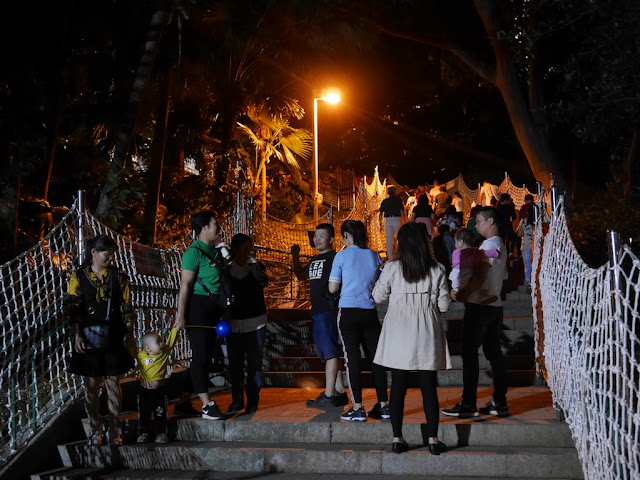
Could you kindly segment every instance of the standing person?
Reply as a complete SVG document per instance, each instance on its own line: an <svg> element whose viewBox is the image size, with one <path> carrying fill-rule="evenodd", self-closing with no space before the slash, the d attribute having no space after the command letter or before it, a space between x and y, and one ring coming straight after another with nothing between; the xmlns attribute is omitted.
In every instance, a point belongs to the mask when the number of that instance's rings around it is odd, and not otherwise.
<svg viewBox="0 0 640 480"><path fill-rule="evenodd" d="M402 435L403 412L410 372L417 370L419 383L423 398L423 405L427 419L427 430L430 454L439 455L447 447L438 441L439 407L437 388L437 370L451 368L451 364L446 337L439 315L447 311L450 303L449 291L444 267L435 261L429 250L423 227L414 223L408 223L401 228L398 235L398 256L385 266L373 291L373 297L377 304L389 300L389 306L384 321L375 356L374 363L391 369L392 378L390 412L393 431L393 452L398 454L408 450L408 445Z"/></svg>
<svg viewBox="0 0 640 480"><path fill-rule="evenodd" d="M497 202L500 197L501 193L498 186L491 184L485 180L480 190L480 196L479 194L478 204L482 206L492 206L492 201Z"/></svg>
<svg viewBox="0 0 640 480"><path fill-rule="evenodd" d="M434 227L436 222L435 215L431 206L427 195L426 194L419 197L418 198L416 207L413 210L411 221L425 224L430 239L434 238L437 234L437 233Z"/></svg>
<svg viewBox="0 0 640 480"><path fill-rule="evenodd" d="M263 355L267 320L264 290L269 282L265 266L256 260L251 237L239 232L231 240L232 261L230 267L230 284L234 297L234 301L230 308L231 323L231 333L227 341L232 389L232 402L227 413L234 413L244 409L245 360L246 362L246 391L247 401L245 413L249 414L257 411L263 374Z"/></svg>
<svg viewBox="0 0 640 480"><path fill-rule="evenodd" d="M523 232L521 248L524 266L525 280L526 286L530 287L531 283L532 265L532 253L534 229L534 223L535 217L534 212L535 206L533 203L524 205L527 207L526 213L520 221L519 228L521 227Z"/></svg>
<svg viewBox="0 0 640 480"><path fill-rule="evenodd" d="M71 274L68 289L69 297L68 312L74 346L69 368L70 373L83 376L85 390L84 403L90 426L89 443L93 445L101 444L103 440L102 425L99 418L99 403L98 390L103 380L106 388L109 416L107 436L108 443L112 445L121 444L119 421L121 394L119 382L119 376L129 371L134 365L133 358L127 349L126 344L133 345L132 330L132 322L135 317L131 302L129 282L124 272L112 266L117 245L111 237L103 234L94 238L90 243L90 253L77 271Z"/></svg>
<svg viewBox="0 0 640 480"><path fill-rule="evenodd" d="M503 309L500 296L503 281L505 276L507 256L502 238L498 237L500 216L494 207L482 207L476 215L476 229L486 240L481 244L480 248L488 258L488 262L479 262L479 267L465 287L456 292L451 292L452 300L465 301L465 311L463 319L463 336L462 347L463 369L463 387L462 402L457 404L452 408L442 410L444 415L458 417L478 416L477 401L477 391L479 370L478 349L482 345L485 356L491 363L494 387L493 400L480 409L480 413L498 416L509 416L506 398L507 389L506 368L500 344L500 336L503 320Z"/></svg>
<svg viewBox="0 0 640 480"><path fill-rule="evenodd" d="M381 202L380 211L383 215L385 219L385 235L386 241L387 259L390 260L393 258L394 246L396 239L397 233L404 219L404 206L400 198L396 196L396 187L390 186L388 189L388 197Z"/></svg>
<svg viewBox="0 0 640 480"><path fill-rule="evenodd" d="M137 358L139 371L138 377L140 381L137 394L138 414L138 434L137 443L148 443L151 439L150 434L152 423L151 416L153 411L155 426L155 443L167 443L169 439L167 433L167 418L168 406L166 380L169 357L177 338L178 329L173 327L165 344L158 332L151 332L144 335L142 339L142 345L143 349L137 352L133 351Z"/></svg>
<svg viewBox="0 0 640 480"><path fill-rule="evenodd" d="M500 216L500 221L502 228L502 237L506 247L506 250L509 255L513 253L516 247L518 239L513 227L513 221L517 218L514 205L509 194L505 193L501 195L497 210Z"/></svg>
<svg viewBox="0 0 640 480"><path fill-rule="evenodd" d="M440 194L441 190L440 182L436 179L434 182L433 186L428 193L431 199L431 201L435 202L435 200L436 196ZM435 205L433 205L434 207L435 209Z"/></svg>
<svg viewBox="0 0 640 480"><path fill-rule="evenodd" d="M222 251L223 243L216 213L205 209L191 216L191 227L197 237L182 256L181 288L179 292L177 314L174 326L181 329L186 327L192 350L192 359L190 367L191 380L194 390L202 402L202 418L217 420L222 419L223 415L209 394L208 366L212 356L214 342L216 337L215 328L221 317L221 309L218 298L221 292L221 284L222 266L225 261Z"/></svg>
<svg viewBox="0 0 640 480"><path fill-rule="evenodd" d="M361 361L360 345L372 369L378 402L368 414L372 418L389 418L390 414L387 402L386 373L382 367L373 363L381 328L374 300L371 293L380 271L381 259L377 253L367 248L367 234L365 225L361 221L347 220L341 226L342 237L345 248L336 254L329 279L329 292L334 293L340 289L338 327L343 345L351 398L353 406L341 415L341 419L349 421L366 421L367 415L362 404Z"/></svg>
<svg viewBox="0 0 640 480"><path fill-rule="evenodd" d="M341 352L338 339L337 311L328 295L328 289L329 277L336 253L333 247L335 232L333 225L325 222L316 226L313 242L319 254L312 257L307 265L302 266L299 257L300 245L292 245L291 250L294 273L299 280L310 279L310 293L313 333L317 351L321 361L325 363L325 390L315 399L309 399L306 403L308 407L321 408L344 406L348 404L348 396L344 390L342 375L339 366L339 359Z"/></svg>
<svg viewBox="0 0 640 480"><path fill-rule="evenodd" d="M446 192L446 186L442 185L440 188L440 192L434 199L434 204L435 204L434 208L436 217L439 218L444 215L447 208L451 205L452 199L450 195Z"/></svg>
<svg viewBox="0 0 640 480"><path fill-rule="evenodd" d="M464 216L463 200L460 193L458 192L454 192L453 195L452 205L455 207L457 216L460 224L461 225L463 224Z"/></svg>

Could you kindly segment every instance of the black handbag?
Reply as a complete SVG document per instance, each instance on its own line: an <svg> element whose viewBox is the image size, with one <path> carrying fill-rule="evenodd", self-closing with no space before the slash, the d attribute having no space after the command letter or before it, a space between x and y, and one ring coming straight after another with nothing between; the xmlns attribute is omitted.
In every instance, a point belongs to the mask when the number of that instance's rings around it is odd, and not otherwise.
<svg viewBox="0 0 640 480"><path fill-rule="evenodd" d="M111 324L110 320L112 307L113 287L114 279L118 274L109 268L107 281L108 287L108 295L105 318L101 319L96 317L96 310L92 305L88 306L86 313L89 317L82 329L82 334L85 340L86 349L103 349L108 347L111 336Z"/></svg>

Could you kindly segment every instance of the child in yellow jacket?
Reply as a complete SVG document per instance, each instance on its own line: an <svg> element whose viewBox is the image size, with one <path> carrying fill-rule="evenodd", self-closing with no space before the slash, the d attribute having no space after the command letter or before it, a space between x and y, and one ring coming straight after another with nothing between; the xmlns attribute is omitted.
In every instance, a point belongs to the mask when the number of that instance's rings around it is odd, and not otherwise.
<svg viewBox="0 0 640 480"><path fill-rule="evenodd" d="M151 417L152 411L154 415L156 436L155 443L168 443L167 429L168 403L167 399L166 378L169 356L174 346L178 331L174 326L171 331L165 345L161 336L155 332L145 334L142 339L143 349L134 355L138 362L140 384L137 393L139 422L137 443L146 443L150 441Z"/></svg>

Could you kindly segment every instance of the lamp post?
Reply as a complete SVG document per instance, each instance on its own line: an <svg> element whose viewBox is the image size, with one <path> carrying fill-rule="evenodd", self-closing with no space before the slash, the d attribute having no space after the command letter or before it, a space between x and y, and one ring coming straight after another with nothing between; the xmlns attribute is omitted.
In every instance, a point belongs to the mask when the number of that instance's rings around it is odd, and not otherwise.
<svg viewBox="0 0 640 480"><path fill-rule="evenodd" d="M331 104L336 104L341 100L339 92L335 90L331 90L326 93L323 91L323 96L314 98L313 105L313 138L314 148L313 152L314 166L313 189L313 216L314 220L318 220L318 178L319 174L318 157L318 133L317 120L318 100L321 100Z"/></svg>

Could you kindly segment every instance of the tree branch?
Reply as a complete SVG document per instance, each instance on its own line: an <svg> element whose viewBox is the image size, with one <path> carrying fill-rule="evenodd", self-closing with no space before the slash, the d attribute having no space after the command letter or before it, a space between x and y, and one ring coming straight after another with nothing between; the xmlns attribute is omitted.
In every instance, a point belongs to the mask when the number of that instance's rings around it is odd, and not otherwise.
<svg viewBox="0 0 640 480"><path fill-rule="evenodd" d="M496 71L494 67L476 58L460 46L452 43L440 41L392 29L369 18L364 18L362 20L382 33L397 38L408 40L417 43L432 46L448 52L454 55L474 71L481 77L492 84L496 84Z"/></svg>

